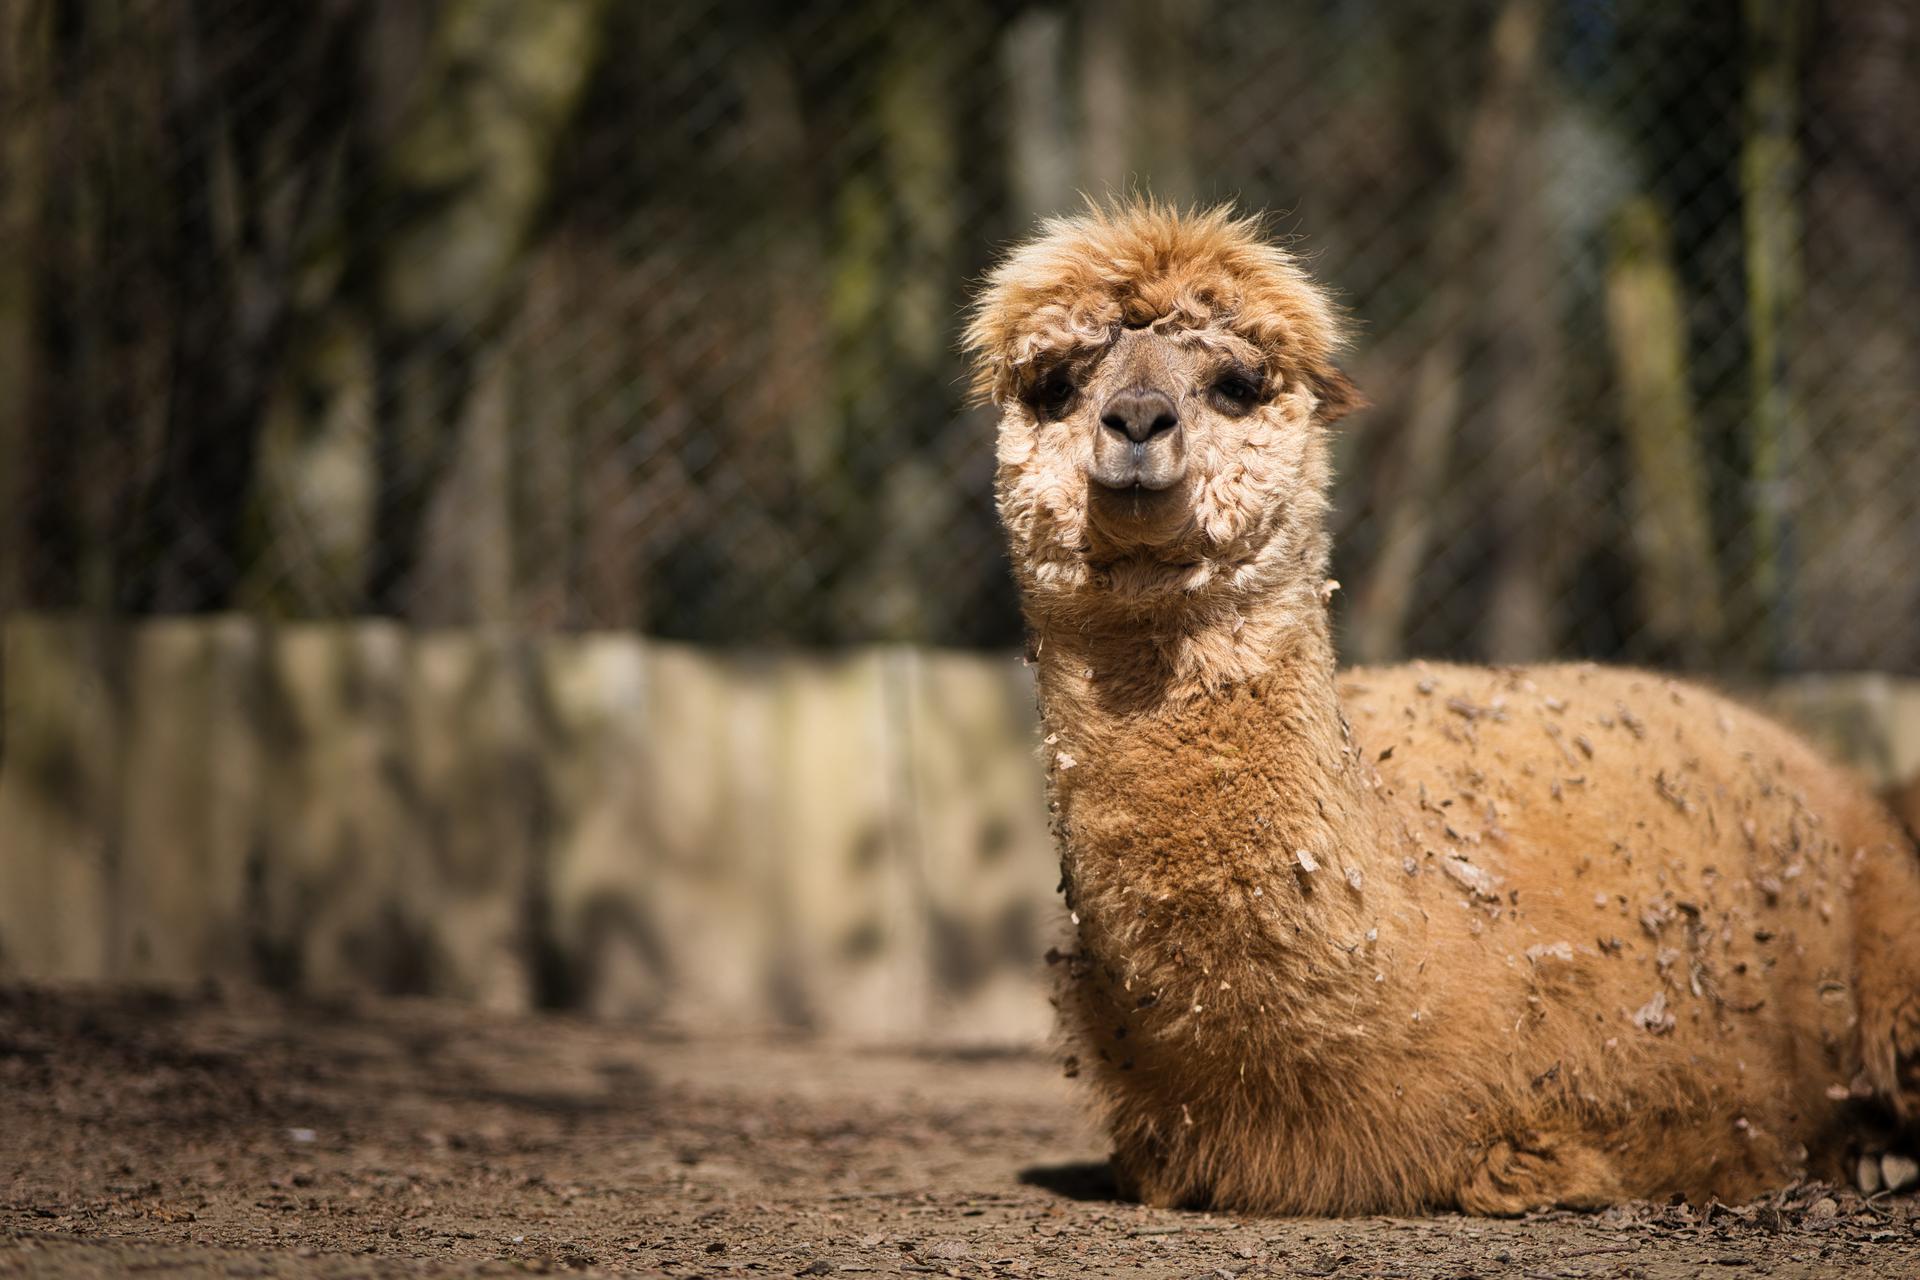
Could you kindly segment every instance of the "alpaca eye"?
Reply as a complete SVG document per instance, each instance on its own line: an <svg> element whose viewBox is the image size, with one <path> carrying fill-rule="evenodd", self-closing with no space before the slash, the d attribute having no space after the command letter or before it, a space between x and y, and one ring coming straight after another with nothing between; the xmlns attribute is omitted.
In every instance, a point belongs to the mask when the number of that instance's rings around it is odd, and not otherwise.
<svg viewBox="0 0 1920 1280"><path fill-rule="evenodd" d="M1063 372L1057 371L1046 376L1035 388L1032 397L1033 406L1046 418L1055 418L1061 415L1072 401L1077 389L1071 379Z"/></svg>
<svg viewBox="0 0 1920 1280"><path fill-rule="evenodd" d="M1227 414L1237 416L1249 412L1261 399L1263 388L1255 378L1243 373L1235 371L1225 374L1215 382L1211 390L1216 407Z"/></svg>

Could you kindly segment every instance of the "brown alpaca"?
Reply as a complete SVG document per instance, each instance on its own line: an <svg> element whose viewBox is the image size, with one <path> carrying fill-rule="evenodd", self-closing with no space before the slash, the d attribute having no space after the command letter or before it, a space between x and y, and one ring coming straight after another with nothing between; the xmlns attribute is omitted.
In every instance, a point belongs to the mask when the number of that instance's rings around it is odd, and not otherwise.
<svg viewBox="0 0 1920 1280"><path fill-rule="evenodd" d="M997 494L1031 631L1067 902L1079 933L1060 998L1065 1035L1106 1116L1123 1185L1146 1202L1313 1215L1459 1209L1507 1215L1541 1205L1593 1206L1638 1196L1747 1198L1806 1172L1838 1174L1854 1121L1878 1107L1920 1115L1920 860L1884 806L1785 730L1705 690L1647 673L1580 666L1486 669L1430 665L1336 673L1326 611L1328 424L1359 399L1333 364L1341 323L1324 296L1253 221L1138 202L1050 222L990 275L967 335L981 393L1000 405Z"/></svg>
<svg viewBox="0 0 1920 1280"><path fill-rule="evenodd" d="M1920 840L1920 775L1915 775L1904 784L1890 789L1886 794L1887 802L1893 811L1902 821L1911 835Z"/></svg>

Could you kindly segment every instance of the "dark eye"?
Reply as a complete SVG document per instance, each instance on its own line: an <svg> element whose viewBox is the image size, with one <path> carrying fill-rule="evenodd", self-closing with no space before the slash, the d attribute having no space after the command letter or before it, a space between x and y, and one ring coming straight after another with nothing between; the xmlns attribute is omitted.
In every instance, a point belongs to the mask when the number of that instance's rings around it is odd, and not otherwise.
<svg viewBox="0 0 1920 1280"><path fill-rule="evenodd" d="M1261 400L1265 388L1256 376L1237 369L1223 373L1211 387L1211 397L1218 410L1233 416L1242 415L1252 410Z"/></svg>
<svg viewBox="0 0 1920 1280"><path fill-rule="evenodd" d="M1064 412L1073 400L1077 389L1071 378L1063 371L1057 370L1048 374L1035 386L1031 399L1033 406L1040 415L1046 418L1057 418Z"/></svg>

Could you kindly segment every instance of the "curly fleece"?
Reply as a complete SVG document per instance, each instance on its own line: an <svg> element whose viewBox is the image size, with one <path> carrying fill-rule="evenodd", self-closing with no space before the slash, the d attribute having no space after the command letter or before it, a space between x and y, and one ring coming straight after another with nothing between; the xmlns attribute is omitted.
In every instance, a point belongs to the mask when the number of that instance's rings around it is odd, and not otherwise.
<svg viewBox="0 0 1920 1280"><path fill-rule="evenodd" d="M1540 1205L1596 1206L1633 1196L1745 1199L1808 1172L1838 1177L1863 1108L1913 1117L1920 1098L1920 862L1893 816L1854 779L1779 726L1706 690L1648 673L1579 666L1486 669L1421 665L1337 674L1324 601L1326 422L1342 408L1338 313L1288 254L1245 218L1131 202L1048 223L989 277L967 333L979 391L1002 405L997 485L1036 655L1048 778L1075 941L1059 956L1061 1025L1069 1062L1103 1115L1123 1185L1146 1202L1280 1213L1521 1212ZM1268 455L1257 466L1196 441L1195 505L1221 485L1235 493L1225 538L1183 526L1176 574L1144 557L1107 564L1090 538L1077 439L1099 428L1091 407L1042 425L1022 394L1050 361L1098 359L1131 326L1151 340L1249 342L1282 387L1237 436Z"/></svg>

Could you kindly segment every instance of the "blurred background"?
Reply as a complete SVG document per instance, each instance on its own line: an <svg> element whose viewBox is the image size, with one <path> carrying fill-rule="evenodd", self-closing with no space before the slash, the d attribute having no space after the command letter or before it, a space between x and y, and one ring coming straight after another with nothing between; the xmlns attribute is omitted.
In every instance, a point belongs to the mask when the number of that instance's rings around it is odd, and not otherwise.
<svg viewBox="0 0 1920 1280"><path fill-rule="evenodd" d="M292 990L366 988L679 1019L1020 1039L1046 1024L1039 972L1055 909L1016 607L991 507L992 414L968 405L955 341L971 283L1039 218L1113 191L1267 211L1357 321L1349 369L1376 407L1340 424L1335 522L1338 636L1347 660L1595 658L1693 670L1784 706L1885 782L1919 769L1920 553L1920 15L1907 0L1299 0L1114 0L1108 3L628 0L11 0L0 15L0 976L253 981Z"/></svg>

